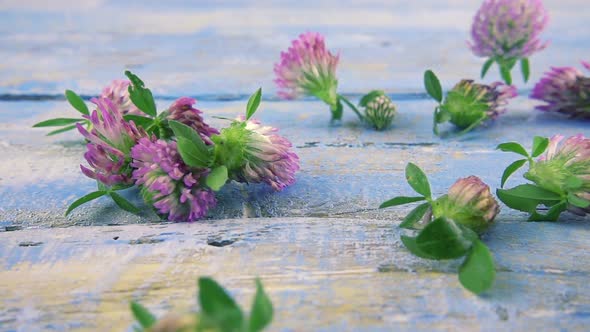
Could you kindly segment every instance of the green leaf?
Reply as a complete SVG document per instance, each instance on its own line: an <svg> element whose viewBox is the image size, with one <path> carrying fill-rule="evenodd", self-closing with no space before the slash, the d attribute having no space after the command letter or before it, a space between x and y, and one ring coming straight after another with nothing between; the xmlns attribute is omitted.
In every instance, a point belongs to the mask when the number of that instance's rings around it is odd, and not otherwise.
<svg viewBox="0 0 590 332"><path fill-rule="evenodd" d="M96 191L88 194L78 199L71 204L68 208L65 214L66 217L72 210L73 210L83 204L100 197L104 196L107 193L104 191Z"/></svg>
<svg viewBox="0 0 590 332"><path fill-rule="evenodd" d="M137 302L131 301L130 306L132 312L135 318L144 329L148 329L152 327L156 323L156 319L154 315L146 308Z"/></svg>
<svg viewBox="0 0 590 332"><path fill-rule="evenodd" d="M565 181L565 185L566 189L572 190L576 190L582 188L584 184L584 181L578 177L574 176L568 176Z"/></svg>
<svg viewBox="0 0 590 332"><path fill-rule="evenodd" d="M270 299L265 292L262 285L261 281L258 279L256 279L256 286L257 288L255 297L253 301L252 306L249 323L249 332L256 332L261 331L270 324L273 318L273 306Z"/></svg>
<svg viewBox="0 0 590 332"><path fill-rule="evenodd" d="M511 75L510 70L507 66L501 65L500 66L500 73L502 78L507 85L511 85L512 83L512 79Z"/></svg>
<svg viewBox="0 0 590 332"><path fill-rule="evenodd" d="M368 103L374 99L379 96L385 95L385 92L381 90L372 90L361 98L359 102L359 106L364 107L366 107Z"/></svg>
<svg viewBox="0 0 590 332"><path fill-rule="evenodd" d="M430 185L427 178L426 174L416 165L412 163L408 163L405 170L405 174L408 184L418 193L429 199L431 198L431 192Z"/></svg>
<svg viewBox="0 0 590 332"><path fill-rule="evenodd" d="M510 189L499 189L495 192L500 200L509 207L517 210L531 213L535 211L538 205L543 204L549 206L551 206L562 200L560 195L531 184L524 184Z"/></svg>
<svg viewBox="0 0 590 332"><path fill-rule="evenodd" d="M558 194L535 185L529 184L523 184L510 189L502 191L511 196L527 198L534 199L541 201L560 201L562 197Z"/></svg>
<svg viewBox="0 0 590 332"><path fill-rule="evenodd" d="M207 319L215 323L215 325L219 327L221 331L237 331L242 328L244 320L243 314L241 310L234 300L226 292L219 284L212 279L207 277L201 277L198 282L199 286L199 301L203 314L206 315Z"/></svg>
<svg viewBox="0 0 590 332"><path fill-rule="evenodd" d="M62 128L52 131L46 134L46 136L50 136L65 132L71 130L75 129L76 127L76 125L72 125L70 126L62 127Z"/></svg>
<svg viewBox="0 0 590 332"><path fill-rule="evenodd" d="M399 226L400 228L413 229L414 224L421 220L430 207L430 203L426 202L417 206L407 215Z"/></svg>
<svg viewBox="0 0 590 332"><path fill-rule="evenodd" d="M570 192L567 196L567 202L573 205L574 206L585 209L586 208L590 206L590 201L587 200L579 197L571 193Z"/></svg>
<svg viewBox="0 0 590 332"><path fill-rule="evenodd" d="M514 162L507 167L504 171L501 180L501 187L504 187L504 185L510 176L524 165L527 161L527 159L522 159Z"/></svg>
<svg viewBox="0 0 590 332"><path fill-rule="evenodd" d="M110 196L116 204L118 206L122 209L129 212L134 214L138 214L140 213L140 209L135 206L130 202L122 196L115 192L110 192L109 194Z"/></svg>
<svg viewBox="0 0 590 332"><path fill-rule="evenodd" d="M74 107L76 110L85 115L89 115L89 111L88 108L83 99L74 92L70 90L66 90L65 93L66 98L72 107Z"/></svg>
<svg viewBox="0 0 590 332"><path fill-rule="evenodd" d="M228 170L226 166L222 165L211 170L210 174L206 178L206 185L215 191L219 191L228 180Z"/></svg>
<svg viewBox="0 0 590 332"><path fill-rule="evenodd" d="M248 101L247 105L246 116L246 120L249 120L254 114L259 106L259 105L261 101L261 88L260 88L252 95L251 95Z"/></svg>
<svg viewBox="0 0 590 332"><path fill-rule="evenodd" d="M177 121L169 121L168 123L177 138L177 146L180 154L184 162L191 167L202 168L209 167L213 156L211 152L198 133L190 127Z"/></svg>
<svg viewBox="0 0 590 332"><path fill-rule="evenodd" d="M435 109L435 116L434 114L435 122L438 124L446 122L450 120L451 118L451 114L447 109L443 107L438 107L440 108Z"/></svg>
<svg viewBox="0 0 590 332"><path fill-rule="evenodd" d="M520 62L521 66L521 70L523 77L523 79L525 83L529 81L528 80L530 76L530 63L528 58L522 58Z"/></svg>
<svg viewBox="0 0 590 332"><path fill-rule="evenodd" d="M403 235L401 237L402 244L403 243L408 250L413 254L418 257L426 259L436 259L436 258L427 254L420 250L420 249L416 243L416 238Z"/></svg>
<svg viewBox="0 0 590 332"><path fill-rule="evenodd" d="M440 103L442 103L443 97L442 92L442 88L439 80L435 74L431 70L427 70L424 74L424 82L425 88L428 94L434 99Z"/></svg>
<svg viewBox="0 0 590 332"><path fill-rule="evenodd" d="M451 259L460 257L466 254L473 242L464 236L461 228L453 221L444 217L441 217L431 222L420 232L416 238L416 244L420 250L427 255L434 257L434 259Z"/></svg>
<svg viewBox="0 0 590 332"><path fill-rule="evenodd" d="M51 119L40 122L32 126L36 128L39 127L63 126L79 122L85 121L85 119L75 118L53 118L55 119Z"/></svg>
<svg viewBox="0 0 590 332"><path fill-rule="evenodd" d="M481 78L483 79L486 75L489 70L493 64L494 64L495 60L494 58L490 58L483 64L481 72Z"/></svg>
<svg viewBox="0 0 590 332"><path fill-rule="evenodd" d="M145 129L146 129L155 122L152 118L151 118L143 116L131 114L128 114L123 116L124 120L130 122L128 121L133 121L136 125Z"/></svg>
<svg viewBox="0 0 590 332"><path fill-rule="evenodd" d="M545 137L535 136L533 142L532 153L532 157L537 157L541 155L547 148L549 143L549 139Z"/></svg>
<svg viewBox="0 0 590 332"><path fill-rule="evenodd" d="M474 293L479 294L489 289L493 285L495 278L495 267L492 255L487 247L479 240L475 240L469 253L459 269L459 280L464 287Z"/></svg>
<svg viewBox="0 0 590 332"><path fill-rule="evenodd" d="M526 157L529 158L529 154L523 146L516 142L506 142L508 143L503 143L498 145L496 149L498 149L505 152L513 152Z"/></svg>
<svg viewBox="0 0 590 332"><path fill-rule="evenodd" d="M177 140L177 144L178 150L183 160L188 166L198 168L207 168L210 163L210 157L211 155L208 149L203 149L199 144L189 140L182 137L178 137Z"/></svg>
<svg viewBox="0 0 590 332"><path fill-rule="evenodd" d="M546 214L541 214L536 211L532 212L528 220L529 221L539 222L544 221L556 221L559 217L561 213L567 209L568 205L567 201L563 201L556 204L551 207Z"/></svg>
<svg viewBox="0 0 590 332"><path fill-rule="evenodd" d="M413 197L399 196L382 203L379 207L380 208L385 208L395 206L403 205L414 202L425 200L425 197Z"/></svg>
<svg viewBox="0 0 590 332"><path fill-rule="evenodd" d="M157 117L157 111L154 99L152 94L149 89L145 88L144 83L139 77L127 70L125 74L130 80L132 84L128 88L129 93L131 101L142 111L147 114L153 117Z"/></svg>

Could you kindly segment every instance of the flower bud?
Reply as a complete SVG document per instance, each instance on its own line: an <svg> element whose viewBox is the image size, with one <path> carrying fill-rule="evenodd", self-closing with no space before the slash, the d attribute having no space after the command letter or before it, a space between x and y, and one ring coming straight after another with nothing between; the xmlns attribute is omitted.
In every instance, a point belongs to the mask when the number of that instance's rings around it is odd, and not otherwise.
<svg viewBox="0 0 590 332"><path fill-rule="evenodd" d="M295 182L295 172L299 170L299 158L291 149L292 145L287 139L277 134L278 129L268 126L262 126L257 120L245 120L239 117L232 125L221 130L220 134L211 137L215 145L215 159L227 167L231 178L239 182L254 183L267 183L278 192Z"/></svg>
<svg viewBox="0 0 590 332"><path fill-rule="evenodd" d="M161 319L153 326L147 331L152 332L190 332L197 331L198 324L199 320L197 314L187 314L182 316L174 314L168 314Z"/></svg>
<svg viewBox="0 0 590 332"><path fill-rule="evenodd" d="M388 128L391 124L396 114L396 108L395 106L389 97L383 94L379 94L381 95L376 95L371 99L367 101L365 108L365 113L364 118L367 123L373 127L378 130L382 130Z"/></svg>
<svg viewBox="0 0 590 332"><path fill-rule="evenodd" d="M582 201L590 202L590 138L585 138L582 134L578 134L567 139L561 144L564 137L560 135L553 136L550 141L545 155L531 165L524 177L536 183L540 187L559 194L563 197L568 197L569 202L571 195ZM582 207L574 205L570 203L567 209L571 212L582 216L586 214L590 213L590 206Z"/></svg>
<svg viewBox="0 0 590 332"><path fill-rule="evenodd" d="M435 218L444 217L452 219L458 223L469 228L478 233L484 232L491 224L498 213L500 208L489 187L476 176L470 176L458 180L450 187L447 195L443 195L433 202L432 209L432 213Z"/></svg>
<svg viewBox="0 0 590 332"><path fill-rule="evenodd" d="M467 128L476 123L495 118L500 114L504 112L503 106L507 105L507 100L516 96L516 88L497 82L490 85L477 84L472 80L460 80L447 95L441 107L441 111L445 113L449 116L449 121L461 129Z"/></svg>

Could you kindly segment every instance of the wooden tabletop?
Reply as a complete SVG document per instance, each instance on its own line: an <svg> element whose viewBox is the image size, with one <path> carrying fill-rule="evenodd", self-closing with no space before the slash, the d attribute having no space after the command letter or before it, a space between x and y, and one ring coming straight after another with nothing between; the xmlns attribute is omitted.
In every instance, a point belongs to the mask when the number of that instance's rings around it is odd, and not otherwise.
<svg viewBox="0 0 590 332"><path fill-rule="evenodd" d="M458 139L439 139L430 131L434 104L422 91L422 72L433 68L447 90L461 78L477 78L484 59L474 57L466 47L472 15L480 4L476 1L313 1L225 1L197 4L190 1L55 1L0 1L0 197L0 331L86 331L129 330L133 321L127 303L135 298L160 315L172 310L195 310L196 277L206 275L216 277L247 309L254 293L254 277L260 276L276 307L272 331L500 330L587 330L590 325L590 219L564 214L558 223L526 223L526 215L504 208L484 240L494 253L498 271L495 287L478 297L463 289L455 276L459 261L435 262L415 258L400 244L398 224L411 207L377 210L379 204L390 197L412 193L402 174L406 163L415 162L429 174L435 196L443 194L457 178L475 174L496 189L503 169L517 158L494 149L500 142L518 141L529 147L534 136L590 134L590 124L538 112L527 96L534 84L550 66L579 66L579 61L590 58L590 5L584 0L544 1L552 19L544 37L552 41L550 47L531 58L531 81L525 85L516 74L520 95L499 120ZM121 78L125 68L135 71L157 95L158 106L165 109L175 98L186 95L198 98L197 106L214 127L225 124L212 116L232 117L244 112L247 96L261 86L265 97L256 116L292 140L302 165L295 185L277 194L262 186L227 185L218 196L219 204L205 221L188 224L163 223L147 210L139 217L121 211L105 198L77 209L67 218L62 215L70 202L95 188L95 183L79 172L85 148L77 133L46 137L46 131L29 127L47 118L72 116L75 112L60 96L66 88L91 97L114 78ZM353 113L346 113L341 126L330 126L328 107L316 100L279 101L273 83L273 64L292 39L304 31L322 31L330 48L340 53L339 90L353 100L372 89L382 89L392 96L399 112L392 128L380 133L359 124ZM499 79L496 68L491 69L487 82ZM124 194L139 203L133 189ZM509 184L524 182L518 175Z"/></svg>

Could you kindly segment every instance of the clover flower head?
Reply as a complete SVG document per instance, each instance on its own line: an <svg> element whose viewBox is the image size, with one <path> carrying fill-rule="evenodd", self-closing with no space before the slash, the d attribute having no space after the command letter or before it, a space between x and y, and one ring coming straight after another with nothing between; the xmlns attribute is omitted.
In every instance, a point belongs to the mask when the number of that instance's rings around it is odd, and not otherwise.
<svg viewBox="0 0 590 332"><path fill-rule="evenodd" d="M563 135L556 135L551 138L545 154L532 164L524 177L534 182L539 186L550 191L557 193L565 197L575 196L578 200L590 202L590 138L585 138L582 133L568 138L564 141ZM579 215L584 215L590 213L590 205L584 208L570 204L568 208L569 211Z"/></svg>
<svg viewBox="0 0 590 332"><path fill-rule="evenodd" d="M177 149L176 142L145 138L141 138L131 151L132 162L131 166L135 169L132 174L133 178L140 187L142 196L147 203L152 205L160 215L166 216L167 220L178 221L195 221L204 217L210 209L216 206L216 200L213 191L200 185L199 180L208 174L209 169L197 169L189 168L183 161Z"/></svg>
<svg viewBox="0 0 590 332"><path fill-rule="evenodd" d="M504 107L507 103L509 99L516 96L517 92L515 87L498 82L489 85L481 84L477 84L472 80L462 80L455 85L445 98L444 102L441 106L441 110L448 114L452 123L460 128L466 128L483 119L494 119L505 111Z"/></svg>
<svg viewBox="0 0 590 332"><path fill-rule="evenodd" d="M389 97L383 94L376 96L372 99L366 104L364 117L366 122L373 127L378 130L382 130L390 126L396 114L396 109L395 105Z"/></svg>
<svg viewBox="0 0 590 332"><path fill-rule="evenodd" d="M131 149L136 143L139 138L147 136L145 132L142 128L138 129L132 121L128 122L123 119L121 111L110 99L104 98L96 98L91 101L97 105L97 109L92 112L90 116L84 116L92 123L92 129L89 131L80 124L76 124L79 131L88 141L87 147L87 151L84 156L93 169L81 165L82 172L87 176L110 186L117 184L129 184L132 182L131 177L131 170L129 167Z"/></svg>
<svg viewBox="0 0 590 332"><path fill-rule="evenodd" d="M505 60L512 59L527 58L536 52L544 49L549 44L540 40L540 35L550 20L541 0L485 0L474 17L471 29L471 40L468 44L474 54L480 57L496 58Z"/></svg>
<svg viewBox="0 0 590 332"><path fill-rule="evenodd" d="M176 100L170 107L168 111L167 119L177 121L190 127L200 134L201 138L209 145L213 144L210 138L214 134L219 134L219 131L205 123L201 111L193 107L196 102L195 98L183 97Z"/></svg>
<svg viewBox="0 0 590 332"><path fill-rule="evenodd" d="M117 106L123 115L130 114L136 115L140 115L144 116L145 114L131 101L128 89L131 83L130 81L126 80L113 80L109 85L104 88L100 97L108 99Z"/></svg>
<svg viewBox="0 0 590 332"><path fill-rule="evenodd" d="M295 182L295 174L299 169L299 157L291 150L292 146L290 141L276 133L278 129L268 126L264 126L255 120L245 120L240 116L230 127L222 129L220 135L211 137L215 143L215 152L217 159L224 160L224 164L228 167L231 176L235 181L250 183L268 183L274 190L279 191Z"/></svg>
<svg viewBox="0 0 590 332"><path fill-rule="evenodd" d="M553 67L535 86L530 96L533 99L544 101L545 104L535 107L542 111L563 113L572 117L585 118L590 119L590 77L585 76L581 71L573 67ZM584 67L590 70L590 63L582 62Z"/></svg>
<svg viewBox="0 0 590 332"><path fill-rule="evenodd" d="M446 217L454 220L478 233L485 231L491 224L500 210L499 205L490 190L489 186L476 176L470 176L458 180L450 187L447 195L443 195L433 203L432 212L435 217Z"/></svg>
<svg viewBox="0 0 590 332"><path fill-rule="evenodd" d="M334 55L326 48L324 37L318 33L309 32L300 35L299 38L293 41L291 47L285 52L281 52L281 61L275 64L274 69L276 76L275 82L280 89L279 94L282 98L292 99L302 95L314 95L328 104L332 106L336 105L338 101L336 92L337 86L336 69L339 59L339 55Z"/></svg>

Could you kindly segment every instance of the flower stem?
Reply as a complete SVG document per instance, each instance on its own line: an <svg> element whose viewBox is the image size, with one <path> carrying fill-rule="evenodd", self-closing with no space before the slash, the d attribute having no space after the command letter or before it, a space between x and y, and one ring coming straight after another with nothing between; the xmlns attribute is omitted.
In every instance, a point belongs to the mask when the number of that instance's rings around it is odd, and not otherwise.
<svg viewBox="0 0 590 332"><path fill-rule="evenodd" d="M358 116L360 121L363 122L364 120L364 118L358 109L346 98L342 95L338 94L338 98L342 101Z"/></svg>
<svg viewBox="0 0 590 332"><path fill-rule="evenodd" d="M474 122L469 126L455 135L453 136L460 136L467 133L472 130L479 125L486 119L487 119L487 115L484 113L479 119Z"/></svg>

